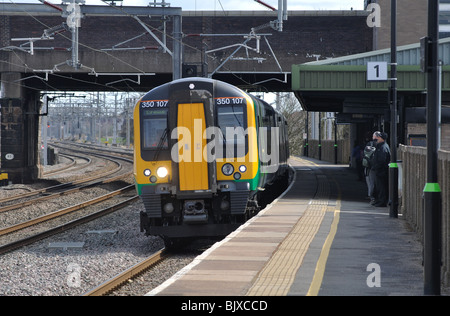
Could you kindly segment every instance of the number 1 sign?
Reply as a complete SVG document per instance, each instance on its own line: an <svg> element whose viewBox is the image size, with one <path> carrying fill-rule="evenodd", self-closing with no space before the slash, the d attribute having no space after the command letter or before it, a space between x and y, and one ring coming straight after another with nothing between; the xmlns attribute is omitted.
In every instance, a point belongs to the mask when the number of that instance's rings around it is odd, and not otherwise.
<svg viewBox="0 0 450 316"><path fill-rule="evenodd" d="M367 80L370 81L379 81L377 82L383 81L387 81L388 79L388 63L386 62L368 62L367 65Z"/></svg>

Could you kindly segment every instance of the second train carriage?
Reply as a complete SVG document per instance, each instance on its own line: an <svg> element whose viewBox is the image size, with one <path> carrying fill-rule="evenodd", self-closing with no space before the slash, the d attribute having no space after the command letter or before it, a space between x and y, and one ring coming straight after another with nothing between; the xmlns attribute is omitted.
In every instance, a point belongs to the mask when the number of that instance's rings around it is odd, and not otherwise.
<svg viewBox="0 0 450 316"><path fill-rule="evenodd" d="M264 194L264 189L285 174L288 169L287 160L289 156L287 129L287 123L284 117L265 102L229 84L211 79L197 78L188 78L171 82L151 90L137 104L134 111L135 144L134 159L134 173L137 191L145 205L145 211L141 213L141 229L148 235L159 235L167 241L187 237L225 236L259 211L258 201Z"/></svg>

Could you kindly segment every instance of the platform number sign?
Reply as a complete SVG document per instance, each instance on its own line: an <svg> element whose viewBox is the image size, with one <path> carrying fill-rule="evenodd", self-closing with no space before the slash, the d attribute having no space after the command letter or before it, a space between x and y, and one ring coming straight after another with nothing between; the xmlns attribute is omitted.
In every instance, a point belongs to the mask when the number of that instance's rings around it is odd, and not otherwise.
<svg viewBox="0 0 450 316"><path fill-rule="evenodd" d="M387 81L388 79L388 66L387 62L368 62L367 65L367 80L370 82L378 82Z"/></svg>

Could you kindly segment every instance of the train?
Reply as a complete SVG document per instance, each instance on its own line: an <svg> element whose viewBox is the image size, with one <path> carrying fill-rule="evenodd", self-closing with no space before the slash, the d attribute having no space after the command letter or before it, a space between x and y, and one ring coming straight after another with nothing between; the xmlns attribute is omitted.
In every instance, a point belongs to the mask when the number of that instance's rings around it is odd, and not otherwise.
<svg viewBox="0 0 450 316"><path fill-rule="evenodd" d="M286 118L266 102L230 84L212 79L192 77L173 81L152 89L138 101L134 109L134 175L136 190L146 210L140 212L140 229L148 236L161 236L167 246L189 238L226 236L260 211L267 189L288 175L289 144Z"/></svg>

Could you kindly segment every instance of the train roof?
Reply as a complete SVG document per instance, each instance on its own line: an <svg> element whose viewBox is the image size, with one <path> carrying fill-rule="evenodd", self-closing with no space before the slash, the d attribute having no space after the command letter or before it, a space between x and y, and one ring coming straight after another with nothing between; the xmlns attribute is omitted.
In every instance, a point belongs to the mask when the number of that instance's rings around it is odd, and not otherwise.
<svg viewBox="0 0 450 316"><path fill-rule="evenodd" d="M141 101L154 100L164 100L168 98L171 86L176 85L182 85L184 82L186 85L186 89L196 89L194 88L190 88L190 84L198 85L199 84L204 85L208 85L212 84L214 88L215 97L227 97L241 95L246 95L250 96L254 100L256 100L264 105L266 108L269 107L276 113L280 116L284 115L265 101L260 99L255 96L248 93L235 86L225 82L213 79L200 77L190 77L172 81L157 87L151 90L146 94L142 97Z"/></svg>
<svg viewBox="0 0 450 316"><path fill-rule="evenodd" d="M190 88L190 84L197 85L199 84L204 85L212 84L214 87L214 91L217 97L222 97L240 95L246 95L246 93L242 90L237 87L225 82L213 79L198 77L189 77L191 78L186 78L175 80L157 87L151 90L142 97L142 101L150 100L163 99L167 99L168 97L171 86L176 85L181 85L186 82L186 89L196 89L194 88Z"/></svg>

